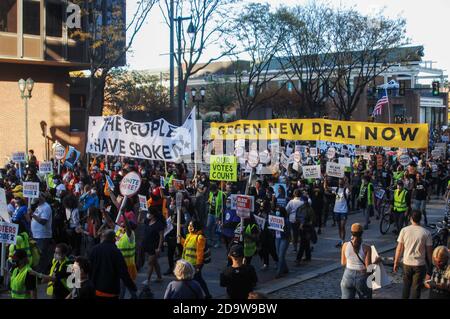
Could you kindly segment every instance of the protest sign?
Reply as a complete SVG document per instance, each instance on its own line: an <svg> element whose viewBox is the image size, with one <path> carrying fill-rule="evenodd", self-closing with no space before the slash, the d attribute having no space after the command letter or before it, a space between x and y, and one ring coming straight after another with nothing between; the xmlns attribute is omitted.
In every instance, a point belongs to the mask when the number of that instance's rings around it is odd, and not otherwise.
<svg viewBox="0 0 450 319"><path fill-rule="evenodd" d="M65 152L66 152L65 148L61 144L57 144L54 149L54 155L57 160L63 160L61 159L65 158Z"/></svg>
<svg viewBox="0 0 450 319"><path fill-rule="evenodd" d="M194 110L193 109L187 118L184 124L180 127L171 124L163 119L156 120L152 122L136 122L130 121L119 115L102 117L103 116L89 117L87 149L87 153L114 156L120 156L145 159L150 160L174 162L184 155L191 155L197 148L197 133ZM220 145L217 141L215 146Z"/></svg>
<svg viewBox="0 0 450 319"><path fill-rule="evenodd" d="M210 159L210 180L222 181L226 181L237 182L237 158L234 156L224 156L212 155Z"/></svg>
<svg viewBox="0 0 450 319"><path fill-rule="evenodd" d="M279 231L284 231L285 222L283 217L279 217L271 215L269 215L268 222L268 228L272 230Z"/></svg>
<svg viewBox="0 0 450 319"><path fill-rule="evenodd" d="M9 222L10 222L10 216L8 212L6 194L5 189L1 188L0 189L0 216L4 221Z"/></svg>
<svg viewBox="0 0 450 319"><path fill-rule="evenodd" d="M317 179L321 178L321 166L319 165L312 165L308 166L303 166L303 177L306 179Z"/></svg>
<svg viewBox="0 0 450 319"><path fill-rule="evenodd" d="M336 153L341 154L346 153L347 149L348 151L348 157L353 156L355 156L356 146L354 145L343 144L331 142L323 141L318 141L317 140L316 145L318 149L318 153L326 153L329 148L333 147L336 151Z"/></svg>
<svg viewBox="0 0 450 319"><path fill-rule="evenodd" d="M284 207L287 203L287 188L285 184L278 183L273 185L275 195L277 200L277 205L283 206Z"/></svg>
<svg viewBox="0 0 450 319"><path fill-rule="evenodd" d="M108 186L113 192L115 188L115 186L110 176L108 175L104 175L106 176L107 184L108 182Z"/></svg>
<svg viewBox="0 0 450 319"><path fill-rule="evenodd" d="M346 157L340 157L338 160L339 164L344 165L346 167L351 167L351 159Z"/></svg>
<svg viewBox="0 0 450 319"><path fill-rule="evenodd" d="M310 147L310 156L313 157L317 157L317 149L316 147L312 147L311 149Z"/></svg>
<svg viewBox="0 0 450 319"><path fill-rule="evenodd" d="M294 162L292 168L294 170L298 172L300 172L301 168L301 166L298 162Z"/></svg>
<svg viewBox="0 0 450 319"><path fill-rule="evenodd" d="M345 167L344 165L330 162L327 162L326 168L326 172L328 176L340 178L343 178L345 175Z"/></svg>
<svg viewBox="0 0 450 319"><path fill-rule="evenodd" d="M379 256L375 246L371 245L371 263L368 268L367 271L372 273L367 279L366 283L369 288L376 290L391 284L393 280L389 276L383 263L374 264L376 260Z"/></svg>
<svg viewBox="0 0 450 319"><path fill-rule="evenodd" d="M17 224L4 222L0 222L0 243L7 244L16 244L17 237L19 225Z"/></svg>
<svg viewBox="0 0 450 319"><path fill-rule="evenodd" d="M223 155L223 140L215 139L217 140L213 140L213 144L214 152L215 155Z"/></svg>
<svg viewBox="0 0 450 319"><path fill-rule="evenodd" d="M400 164L404 166L408 166L410 164L411 160L412 159L408 156L410 155L403 154L405 155L401 155L398 160Z"/></svg>
<svg viewBox="0 0 450 319"><path fill-rule="evenodd" d="M298 151L297 150L294 154L293 159L296 163L299 163L301 160L301 153Z"/></svg>
<svg viewBox="0 0 450 319"><path fill-rule="evenodd" d="M211 138L230 139L244 138L257 140L258 139L279 139L301 141L326 141L353 145L401 147L408 148L428 148L428 123L424 124L391 124L367 122L345 121L341 121L315 118L317 119L281 119L259 120L243 120L227 123L211 123Z"/></svg>
<svg viewBox="0 0 450 319"><path fill-rule="evenodd" d="M166 220L166 227L164 233L164 237L165 237L173 230L173 226L172 222L171 217L168 217Z"/></svg>
<svg viewBox="0 0 450 319"><path fill-rule="evenodd" d="M385 190L384 190L380 188L381 189L376 190L375 195L376 198L381 200L384 196L385 192Z"/></svg>
<svg viewBox="0 0 450 319"><path fill-rule="evenodd" d="M184 180L173 179L172 182L173 187L174 185L175 190L184 190L185 186L185 184Z"/></svg>
<svg viewBox="0 0 450 319"><path fill-rule="evenodd" d="M328 149L326 155L328 159L334 159L334 158L336 154L336 149L333 147L332 147Z"/></svg>
<svg viewBox="0 0 450 319"><path fill-rule="evenodd" d="M446 143L450 142L450 139L448 135L442 135L441 138L442 142L446 142Z"/></svg>
<svg viewBox="0 0 450 319"><path fill-rule="evenodd" d="M81 153L73 147L71 145L68 149L67 154L65 158L64 165L69 168L73 168L78 161L80 157Z"/></svg>
<svg viewBox="0 0 450 319"><path fill-rule="evenodd" d="M250 212L254 211L254 198L253 196L241 195L237 195L236 198L236 208L237 214L239 217L246 218L250 217Z"/></svg>
<svg viewBox="0 0 450 319"><path fill-rule="evenodd" d="M162 176L160 176L160 186L161 188L165 188L165 178Z"/></svg>
<svg viewBox="0 0 450 319"><path fill-rule="evenodd" d="M245 139L239 139L235 141L235 148L244 148L245 150Z"/></svg>
<svg viewBox="0 0 450 319"><path fill-rule="evenodd" d="M26 162L25 156L26 158L25 152L16 152L12 154L12 161L18 163Z"/></svg>
<svg viewBox="0 0 450 319"><path fill-rule="evenodd" d="M260 230L264 230L266 220L265 219L265 218L260 217L256 215L254 215L255 220L257 224L260 229Z"/></svg>
<svg viewBox="0 0 450 319"><path fill-rule="evenodd" d="M125 197L131 197L135 195L139 190L141 185L142 180L139 174L135 172L131 172L126 175L125 176L120 183L120 193Z"/></svg>
<svg viewBox="0 0 450 319"><path fill-rule="evenodd" d="M257 151L255 150L253 150L249 152L248 157L248 164L251 166L249 167L255 168L259 163L259 155Z"/></svg>
<svg viewBox="0 0 450 319"><path fill-rule="evenodd" d="M32 199L33 198L39 198L39 183L31 182L24 182L23 185L23 196L26 198Z"/></svg>
<svg viewBox="0 0 450 319"><path fill-rule="evenodd" d="M440 149L436 150L436 149L431 152L431 156L436 159L437 158L442 158L442 156L443 158L442 153Z"/></svg>
<svg viewBox="0 0 450 319"><path fill-rule="evenodd" d="M271 163L270 162L270 153L266 150L264 151L259 153L259 159L260 163L265 164Z"/></svg>
<svg viewBox="0 0 450 319"><path fill-rule="evenodd" d="M39 172L42 174L49 174L53 173L53 166L52 162L43 162L39 163Z"/></svg>
<svg viewBox="0 0 450 319"><path fill-rule="evenodd" d="M236 157L241 158L245 156L245 149L241 147L239 147L235 149L235 153Z"/></svg>
<svg viewBox="0 0 450 319"><path fill-rule="evenodd" d="M141 210L146 211L148 211L148 208L146 196L140 195L138 195L139 201L139 205Z"/></svg>
<svg viewBox="0 0 450 319"><path fill-rule="evenodd" d="M284 154L281 154L280 161L281 166L282 166L286 169L288 169L289 165L289 161L288 163L289 158Z"/></svg>

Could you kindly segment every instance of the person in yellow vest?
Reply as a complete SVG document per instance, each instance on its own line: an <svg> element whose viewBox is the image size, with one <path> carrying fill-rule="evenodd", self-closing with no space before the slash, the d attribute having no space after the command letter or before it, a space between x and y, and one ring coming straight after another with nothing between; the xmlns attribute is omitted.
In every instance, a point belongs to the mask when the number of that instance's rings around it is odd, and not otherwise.
<svg viewBox="0 0 450 319"><path fill-rule="evenodd" d="M193 265L196 270L194 278L200 285L205 293L206 299L211 299L212 297L210 293L206 283L203 278L201 272L205 262L205 255L206 239L202 231L202 226L199 221L194 219L189 223L188 228L189 233L185 239L181 237L181 243L183 247L182 258L188 262Z"/></svg>
<svg viewBox="0 0 450 319"><path fill-rule="evenodd" d="M394 195L391 204L391 208L393 212L396 226L394 233L398 234L403 227L407 219L408 211L410 210L411 202L411 198L410 193L404 188L404 184L401 180L397 182L397 188L394 192Z"/></svg>
<svg viewBox="0 0 450 319"><path fill-rule="evenodd" d="M123 218L121 223L120 228L116 233L116 244L118 248L121 252L125 260L130 277L134 282L137 278L136 255L136 243L135 234L130 223L131 223L122 211L122 216ZM126 286L121 282L121 286L119 298L124 299L126 291ZM129 291L133 299L137 299L135 292Z"/></svg>
<svg viewBox="0 0 450 319"><path fill-rule="evenodd" d="M21 223L19 223L19 227L18 234L16 238L16 244L11 244L9 247L9 256L8 261L12 261L14 254L16 250L23 249L27 253L28 263L31 268L32 264L32 255L30 247L29 236L24 227Z"/></svg>
<svg viewBox="0 0 450 319"><path fill-rule="evenodd" d="M12 299L37 299L37 279L32 270L29 263L26 251L22 249L16 249L12 258L13 269L11 274L10 285L10 291Z"/></svg>
<svg viewBox="0 0 450 319"><path fill-rule="evenodd" d="M37 277L42 279L42 283L48 283L46 293L54 299L65 299L69 295L71 291L67 284L67 279L71 274L68 268L70 262L68 258L69 248L65 243L61 243L56 246L51 268L49 275L32 272L37 275Z"/></svg>

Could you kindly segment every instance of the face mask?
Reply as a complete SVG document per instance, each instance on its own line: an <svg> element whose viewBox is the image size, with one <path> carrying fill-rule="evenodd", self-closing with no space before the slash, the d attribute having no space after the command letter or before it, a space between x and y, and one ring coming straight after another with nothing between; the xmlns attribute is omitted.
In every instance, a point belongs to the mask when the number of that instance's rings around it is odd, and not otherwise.
<svg viewBox="0 0 450 319"><path fill-rule="evenodd" d="M62 260L62 256L59 254L55 253L54 255L54 259L59 261Z"/></svg>
<svg viewBox="0 0 450 319"><path fill-rule="evenodd" d="M280 211L276 211L276 216L280 217L278 216L280 216Z"/></svg>

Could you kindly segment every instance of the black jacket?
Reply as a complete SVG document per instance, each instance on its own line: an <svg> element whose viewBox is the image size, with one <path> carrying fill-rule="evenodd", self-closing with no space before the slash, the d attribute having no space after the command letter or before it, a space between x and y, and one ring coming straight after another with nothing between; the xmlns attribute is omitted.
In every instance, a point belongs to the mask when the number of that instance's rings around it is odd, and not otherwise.
<svg viewBox="0 0 450 319"><path fill-rule="evenodd" d="M110 294L119 295L120 291L120 280L122 280L127 288L133 291L137 291L137 288L130 276L123 256L114 243L108 242L104 242L95 246L92 251L90 256L91 268L90 279L94 286L95 290Z"/></svg>

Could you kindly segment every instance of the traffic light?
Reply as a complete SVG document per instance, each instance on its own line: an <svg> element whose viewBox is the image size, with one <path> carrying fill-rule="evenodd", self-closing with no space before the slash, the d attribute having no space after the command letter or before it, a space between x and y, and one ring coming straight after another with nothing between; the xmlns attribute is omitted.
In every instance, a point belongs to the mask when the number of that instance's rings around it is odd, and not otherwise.
<svg viewBox="0 0 450 319"><path fill-rule="evenodd" d="M432 95L435 96L439 96L439 93L440 85L439 81L436 81L432 82Z"/></svg>

